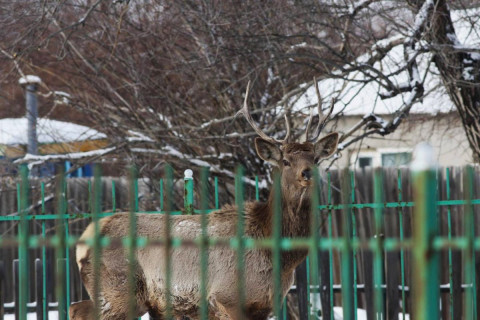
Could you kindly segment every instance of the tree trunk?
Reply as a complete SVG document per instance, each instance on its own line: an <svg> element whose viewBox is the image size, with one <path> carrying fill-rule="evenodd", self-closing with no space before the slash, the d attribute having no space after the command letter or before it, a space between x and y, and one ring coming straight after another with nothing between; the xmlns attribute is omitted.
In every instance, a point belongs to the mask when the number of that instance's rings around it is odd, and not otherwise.
<svg viewBox="0 0 480 320"><path fill-rule="evenodd" d="M455 105L461 118L469 144L471 148L474 162L480 162L480 54L470 51L465 47L460 44L456 36L447 1L443 0L436 0L435 3L431 21L425 30L425 38L432 48L433 56L433 60L439 71L444 85L449 96ZM419 9L424 1L416 1L415 4Z"/></svg>

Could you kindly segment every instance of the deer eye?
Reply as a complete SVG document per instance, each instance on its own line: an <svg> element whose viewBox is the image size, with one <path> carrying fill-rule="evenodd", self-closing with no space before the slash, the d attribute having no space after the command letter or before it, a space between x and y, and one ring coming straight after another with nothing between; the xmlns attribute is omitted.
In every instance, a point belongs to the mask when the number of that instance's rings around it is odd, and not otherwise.
<svg viewBox="0 0 480 320"><path fill-rule="evenodd" d="M286 166L290 166L290 162L284 159L283 161L283 165Z"/></svg>

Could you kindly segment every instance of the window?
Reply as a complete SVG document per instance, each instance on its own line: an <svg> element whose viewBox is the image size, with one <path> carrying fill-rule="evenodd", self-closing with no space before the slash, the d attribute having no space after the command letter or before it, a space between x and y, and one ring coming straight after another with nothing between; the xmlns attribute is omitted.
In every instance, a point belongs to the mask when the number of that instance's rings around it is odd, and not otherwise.
<svg viewBox="0 0 480 320"><path fill-rule="evenodd" d="M92 177L93 175L93 167L91 164L87 164L79 168L68 174L68 177ZM65 161L65 170L68 171L72 166L71 162L69 161Z"/></svg>
<svg viewBox="0 0 480 320"><path fill-rule="evenodd" d="M363 169L367 167L372 167L372 163L373 161L372 157L359 157L358 160L358 167L361 169Z"/></svg>
<svg viewBox="0 0 480 320"><path fill-rule="evenodd" d="M379 167L396 167L405 166L409 165L412 159L412 154L411 149L407 148L382 148L374 149L373 148L366 150L361 150L357 153L352 153L350 160L353 168L360 169L364 169L368 167L376 168Z"/></svg>
<svg viewBox="0 0 480 320"><path fill-rule="evenodd" d="M410 152L399 152L395 153L382 153L381 156L382 166L385 167L395 167L408 165L411 162L412 156Z"/></svg>

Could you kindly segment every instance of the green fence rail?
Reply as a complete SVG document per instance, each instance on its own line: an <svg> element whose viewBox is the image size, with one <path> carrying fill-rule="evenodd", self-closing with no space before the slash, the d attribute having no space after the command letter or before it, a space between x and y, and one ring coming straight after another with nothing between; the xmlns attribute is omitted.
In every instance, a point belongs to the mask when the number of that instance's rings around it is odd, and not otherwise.
<svg viewBox="0 0 480 320"><path fill-rule="evenodd" d="M140 212L137 173L133 168L130 177L130 230L127 239L116 239L100 236L99 220L116 212L116 186L112 183L112 211L102 212L101 177L99 167L95 168L95 177L89 185L91 212L79 214L68 213L65 177L60 173L57 183L56 213L47 212L45 205L45 184L41 184L41 214L31 214L28 169L22 165L17 190L18 215L0 215L0 223L18 222L17 236L0 236L0 248L17 247L19 264L18 318L22 320L27 318L31 285L29 249L41 248L43 286L41 301L44 320L49 310L46 283L47 258L46 248L55 248L56 296L58 300L59 319L68 319L68 307L73 301L71 249L79 240L69 229L71 219L90 218L95 224L95 236L85 241L94 251L94 271L100 268L101 250L114 244L126 246L131 267L129 274L130 292L134 291L133 275L137 249L149 246L162 246L166 249L197 245L201 250L201 285L200 314L202 319L208 319L207 276L208 247L227 246L237 251L239 306L243 305L247 294L244 285L244 255L248 250L267 249L272 251L274 300L273 312L276 317L285 319L292 310L287 310L280 294L281 251L303 248L310 249L305 267L307 280L303 289L298 285L302 280L297 277L297 284L291 291L300 296L305 289L307 302L306 316L316 320L321 304L323 317L334 319L334 313L341 309L343 319L359 319L358 308L366 309L368 319L471 319L478 319L477 298L480 241L477 225L479 218L476 212L480 199L475 197L478 177L473 167L466 168L461 176L450 169L436 170L429 168L414 170L409 177L401 170L396 171L396 183L393 187L396 200L387 199L384 170L374 170L371 185L373 199L358 199L359 182L354 173L346 170L338 174L340 192L333 187L331 173L321 178L317 176L312 199L313 206L310 238L282 238L280 214L274 215L272 237L259 239L244 237L245 221L240 213L235 238L213 238L208 236L206 214L219 208L218 178L208 178L208 169L201 170L196 181L200 187L195 194L193 175L189 172L185 176L184 211L173 211L173 174L171 168L167 168L165 177L160 181L159 203L161 211L142 213L171 215L188 214L201 214L201 235L194 240L171 237L162 240L136 236L136 212ZM244 212L244 173L238 168L235 180L235 202L238 212ZM41 224L41 233L37 235L30 234L28 225L34 221ZM56 221L55 235L46 236L46 221ZM277 191L276 212L280 211L279 180L275 177L273 187ZM214 191L213 200L215 209L208 209L209 198L208 189L212 182ZM462 196L462 199L452 197L452 183ZM167 298L166 314L172 316L171 301ZM395 230L390 232L391 221L396 221ZM166 281L170 289L171 279L168 271ZM100 288L96 286L94 295L98 296ZM172 267L166 260L166 271ZM256 200L259 195L257 177ZM387 231L396 236L384 236ZM411 192L415 199L407 199ZM441 272L448 275L442 280ZM373 219L366 222L366 215ZM171 232L167 223L167 235Z"/></svg>

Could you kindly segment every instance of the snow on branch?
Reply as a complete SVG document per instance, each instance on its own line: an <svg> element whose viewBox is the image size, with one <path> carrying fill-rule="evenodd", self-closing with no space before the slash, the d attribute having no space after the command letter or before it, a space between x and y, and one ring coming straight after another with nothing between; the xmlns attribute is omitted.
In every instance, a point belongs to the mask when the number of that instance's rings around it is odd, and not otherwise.
<svg viewBox="0 0 480 320"><path fill-rule="evenodd" d="M201 160L192 155L186 154L181 152L175 148L171 146L167 146L161 149L139 148L132 148L131 151L135 153L139 153L143 154L148 153L153 154L173 157L186 162L192 165L199 167L209 167L210 172L224 175L233 179L235 175L232 171L220 168L219 166L211 163L205 160ZM256 182L255 180L244 177L243 180L246 183L252 186L256 186ZM259 182L259 188L264 189L268 187L266 179ZM214 157L211 159L218 159L218 157Z"/></svg>
<svg viewBox="0 0 480 320"><path fill-rule="evenodd" d="M117 147L113 147L84 152L78 152L62 154L42 155L37 155L27 154L22 158L14 161L15 164L27 163L30 170L35 166L51 161L66 160L77 160L89 158L97 158L113 152L118 149L118 145Z"/></svg>
<svg viewBox="0 0 480 320"><path fill-rule="evenodd" d="M376 0L361 0L356 2L348 8L349 15L354 16L360 11L368 7L371 3L375 1Z"/></svg>
<svg viewBox="0 0 480 320"><path fill-rule="evenodd" d="M413 28L410 30L409 34L406 39L405 45L413 48L414 43L419 39L427 23L431 17L435 5L434 0L426 0L420 9L415 17L414 24Z"/></svg>
<svg viewBox="0 0 480 320"><path fill-rule="evenodd" d="M413 105L419 97L423 96L423 86L421 85L413 87L411 92L402 107L393 113L392 119L388 121L373 113L367 115L344 134L340 137L339 142L338 150L342 151L350 145L367 137L373 134L379 134L383 136L387 135L395 131L401 123L403 119L407 117ZM352 135L363 128L363 133L348 140Z"/></svg>

